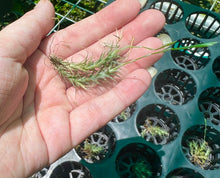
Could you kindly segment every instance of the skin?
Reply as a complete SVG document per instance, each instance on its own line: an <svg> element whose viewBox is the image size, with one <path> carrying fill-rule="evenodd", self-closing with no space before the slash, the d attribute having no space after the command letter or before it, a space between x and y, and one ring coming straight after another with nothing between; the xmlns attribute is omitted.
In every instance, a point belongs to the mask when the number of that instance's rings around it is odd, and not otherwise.
<svg viewBox="0 0 220 178"><path fill-rule="evenodd" d="M162 45L161 41L153 37L163 26L165 22L163 15L159 12L155 10L149 10L139 15L140 3L136 0L118 0L100 12L90 17L52 35L45 37L54 24L54 8L48 0L41 0L38 4L35 9L27 13L22 18L3 29L0 33L0 147L0 177L12 177L21 178L29 176L46 165L50 164L69 151L98 129L103 126L123 110L135 101L146 91L150 84L151 78L149 74L145 69L157 61L162 55L155 55L123 67L121 70L122 75L121 81L110 86L101 86L87 91L83 90L77 89L64 82L50 64L48 56L52 53L67 60L82 60L85 55L90 54L96 59L104 49L103 42L112 42L116 40L114 36L116 29L123 32L123 37L119 44L122 46L129 45L134 37L134 45L144 45L152 48L156 48ZM133 59L149 52L143 49L134 49L129 52L129 58ZM126 51L122 52L126 55Z"/></svg>

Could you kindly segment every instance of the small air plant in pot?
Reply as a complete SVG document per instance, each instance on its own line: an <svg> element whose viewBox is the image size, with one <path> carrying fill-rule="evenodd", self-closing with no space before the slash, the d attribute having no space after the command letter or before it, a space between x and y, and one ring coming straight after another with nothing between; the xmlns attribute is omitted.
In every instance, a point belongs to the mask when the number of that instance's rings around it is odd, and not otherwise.
<svg viewBox="0 0 220 178"><path fill-rule="evenodd" d="M104 148L103 147L91 142L89 139L86 139L84 142L76 147L77 152L80 152L83 156L83 158L89 162L94 162L94 160L98 159L99 155L105 152Z"/></svg>
<svg viewBox="0 0 220 178"><path fill-rule="evenodd" d="M145 137L146 134L149 134L154 137L169 137L169 132L165 129L157 125L153 125L151 121L150 120L146 120L145 124L142 126L142 130L141 135L143 137Z"/></svg>
<svg viewBox="0 0 220 178"><path fill-rule="evenodd" d="M116 139L114 133L108 125L105 126L97 131L91 135L75 148L76 153L87 162L92 163L98 162L103 160L111 156L112 152L114 148Z"/></svg>
<svg viewBox="0 0 220 178"><path fill-rule="evenodd" d="M189 141L188 142L189 151L190 157L190 161L194 164L199 166L204 169L205 168L210 165L211 161L210 156L211 158L211 151L212 151L207 141L206 140L206 133L207 129L206 120L205 118L205 125L204 134L204 138L202 139L193 139Z"/></svg>
<svg viewBox="0 0 220 178"><path fill-rule="evenodd" d="M208 144L205 140L201 139L203 140L197 139L199 140L193 140L189 142L189 148L190 154L191 156L190 161L195 164L201 166L199 167L203 168L207 167L210 163L211 162L210 157L211 150Z"/></svg>

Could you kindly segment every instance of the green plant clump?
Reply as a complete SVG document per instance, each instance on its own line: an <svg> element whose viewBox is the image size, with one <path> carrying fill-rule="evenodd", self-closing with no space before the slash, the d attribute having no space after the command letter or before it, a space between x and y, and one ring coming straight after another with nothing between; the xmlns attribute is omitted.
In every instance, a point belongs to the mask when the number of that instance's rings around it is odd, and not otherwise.
<svg viewBox="0 0 220 178"><path fill-rule="evenodd" d="M169 137L169 132L166 130L158 126L153 126L149 123L146 123L144 126L145 130L144 128L142 132L141 131L141 136L144 137L146 133L148 133L155 137L157 136L162 137Z"/></svg>
<svg viewBox="0 0 220 178"><path fill-rule="evenodd" d="M79 145L76 148L76 149L81 151L81 152L85 154L85 158L88 159L92 159L96 157L96 156L104 151L104 148L95 144L90 143L88 139L87 139L84 141L84 145L83 146Z"/></svg>
<svg viewBox="0 0 220 178"><path fill-rule="evenodd" d="M133 165L132 166L131 170L132 172L135 176L135 178L141 178L152 177L151 165L145 161L144 160L140 160L138 161Z"/></svg>
<svg viewBox="0 0 220 178"><path fill-rule="evenodd" d="M207 141L206 140L207 126L206 119L204 119L205 125L204 134L204 138L202 139L200 139L189 141L188 145L189 147L189 152L191 156L190 158L191 162L198 165L202 168L204 168L208 166L211 162L210 155L211 157L211 150L209 146Z"/></svg>
<svg viewBox="0 0 220 178"><path fill-rule="evenodd" d="M209 165L211 161L210 158L211 149L210 148L208 145L208 144L205 140L199 141L201 140L194 140L190 142L189 143L189 149L191 157L190 159L193 163L198 165L203 168L204 168Z"/></svg>

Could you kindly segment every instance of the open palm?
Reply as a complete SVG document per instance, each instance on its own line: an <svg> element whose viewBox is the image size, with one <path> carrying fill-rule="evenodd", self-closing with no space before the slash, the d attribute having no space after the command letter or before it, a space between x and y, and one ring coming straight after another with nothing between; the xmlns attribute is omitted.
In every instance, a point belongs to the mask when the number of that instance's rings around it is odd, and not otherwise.
<svg viewBox="0 0 220 178"><path fill-rule="evenodd" d="M54 11L52 6L48 0L42 0L33 11L26 14L19 20L5 28L0 33L0 148L0 177L25 177L30 175L34 172L51 163L77 145L96 130L103 126L142 95L149 86L151 79L145 68L150 66L160 58L160 55L155 55L128 65L121 69L121 81L111 86L100 86L87 91L75 88L64 82L53 68L48 57L52 53L65 59L69 59L77 61L82 59L87 55L97 58L103 50L103 43L116 41L116 29L122 32L123 36L119 46L129 45L134 38L134 44L143 45L153 48L159 47L162 43L158 39L151 37L157 33L164 25L164 19L162 14L154 10L149 10L139 15L140 5L138 0L118 0L100 12L67 28L45 38L45 36L53 26L53 17ZM147 53L147 51L142 49L135 49L129 52L129 58L134 58Z"/></svg>

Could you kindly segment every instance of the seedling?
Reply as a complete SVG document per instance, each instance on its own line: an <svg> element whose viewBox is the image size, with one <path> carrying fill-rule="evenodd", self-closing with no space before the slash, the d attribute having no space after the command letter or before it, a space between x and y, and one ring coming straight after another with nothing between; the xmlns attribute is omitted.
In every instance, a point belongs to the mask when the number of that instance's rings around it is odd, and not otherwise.
<svg viewBox="0 0 220 178"><path fill-rule="evenodd" d="M145 161L144 160L140 160L134 164L131 169L132 173L134 174L136 178L143 178L150 177L152 176L151 165Z"/></svg>
<svg viewBox="0 0 220 178"><path fill-rule="evenodd" d="M94 158L96 158L96 156L104 151L104 148L95 144L90 143L88 139L87 138L84 142L84 145L83 146L79 145L75 148L80 151L84 154L85 154L85 158L91 160Z"/></svg>
<svg viewBox="0 0 220 178"><path fill-rule="evenodd" d="M204 168L208 166L211 162L210 158L211 150L208 144L209 143L205 141L206 135L207 126L206 125L206 118L205 120L205 124L204 137L203 139L193 140L188 143L189 148L189 152L191 156L190 159L191 162L195 164L201 166L199 167Z"/></svg>
<svg viewBox="0 0 220 178"><path fill-rule="evenodd" d="M150 121L144 124L144 128L141 133L141 136L144 137L146 133L148 133L155 137L159 136L160 137L169 137L169 132L161 127L159 126L153 126L151 122Z"/></svg>
<svg viewBox="0 0 220 178"><path fill-rule="evenodd" d="M122 122L130 118L134 112L136 107L136 104L134 103L132 104L124 110L111 121L116 122Z"/></svg>
<svg viewBox="0 0 220 178"><path fill-rule="evenodd" d="M207 142L204 140L193 140L189 142L189 147L191 158L190 157L191 162L196 164L202 167L203 168L204 168L209 165L211 161L210 159L210 155L211 151L209 146Z"/></svg>
<svg viewBox="0 0 220 178"><path fill-rule="evenodd" d="M94 60L91 58L87 57L81 62L77 63L69 61L65 61L62 59L54 55L50 55L50 60L56 70L57 70L61 77L68 81L76 88L88 89L89 87L93 87L97 85L101 85L107 82L109 83L117 80L115 79L120 78L119 71L121 67L139 60L149 56L161 53L172 50L179 50L193 48L207 47L216 43L212 42L203 44L199 44L187 46L176 48L169 47L177 42L172 42L161 47L156 49L149 48L144 46L133 46L133 44L123 47L119 46L120 37L118 37L118 41L114 44L104 46L108 49L105 51L103 51L98 60ZM125 50L130 50L134 48L141 48L152 51L152 53L144 55L135 59L129 61L127 57L121 55L120 53Z"/></svg>
<svg viewBox="0 0 220 178"><path fill-rule="evenodd" d="M131 116L133 113L135 109L135 104L133 104L131 105L121 112L121 113L113 119L116 121L121 122L126 120L131 117Z"/></svg>
<svg viewBox="0 0 220 178"><path fill-rule="evenodd" d="M122 111L119 115L118 117L120 117L124 122L128 117L127 118L128 114L126 111Z"/></svg>

